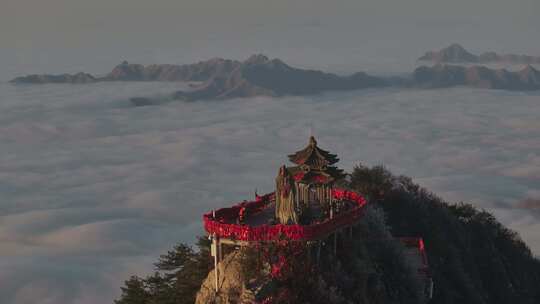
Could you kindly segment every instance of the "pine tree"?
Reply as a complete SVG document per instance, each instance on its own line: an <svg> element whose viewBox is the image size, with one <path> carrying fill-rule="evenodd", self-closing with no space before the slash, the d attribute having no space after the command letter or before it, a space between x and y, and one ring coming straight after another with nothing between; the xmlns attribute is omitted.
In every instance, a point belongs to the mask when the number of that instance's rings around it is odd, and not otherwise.
<svg viewBox="0 0 540 304"><path fill-rule="evenodd" d="M115 304L147 304L150 298L150 295L145 288L145 284L143 280L136 276L132 276L129 280L125 281L125 287L121 287L122 294L119 300L114 300Z"/></svg>

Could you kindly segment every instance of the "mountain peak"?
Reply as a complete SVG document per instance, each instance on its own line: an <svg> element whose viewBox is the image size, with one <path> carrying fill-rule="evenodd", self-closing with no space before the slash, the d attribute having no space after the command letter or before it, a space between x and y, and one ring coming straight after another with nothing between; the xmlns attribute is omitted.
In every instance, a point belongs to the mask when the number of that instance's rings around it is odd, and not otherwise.
<svg viewBox="0 0 540 304"><path fill-rule="evenodd" d="M454 43L449 46L438 51L432 51L428 52L423 56L418 59L422 61L447 62L453 63L472 62L479 62L479 57L467 51L464 47L456 43Z"/></svg>
<svg viewBox="0 0 540 304"><path fill-rule="evenodd" d="M253 54L255 55L251 55L244 63L249 64L261 64L266 63L271 60L265 55L263 54Z"/></svg>
<svg viewBox="0 0 540 304"><path fill-rule="evenodd" d="M454 51L467 52L467 51L463 46L458 43L453 43L444 49L442 50L450 50Z"/></svg>

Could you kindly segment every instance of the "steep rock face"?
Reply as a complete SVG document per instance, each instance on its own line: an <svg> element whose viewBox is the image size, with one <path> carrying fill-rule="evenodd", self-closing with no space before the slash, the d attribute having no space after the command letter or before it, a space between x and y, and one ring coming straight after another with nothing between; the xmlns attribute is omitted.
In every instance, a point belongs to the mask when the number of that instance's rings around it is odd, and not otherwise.
<svg viewBox="0 0 540 304"><path fill-rule="evenodd" d="M439 64L432 67L423 66L416 69L413 75L415 85L424 88L438 88L460 86L467 86L479 88L510 90L522 90L524 91L540 89L540 72L534 69L531 65L518 72L512 72L502 69L496 70L481 66L466 67L460 66Z"/></svg>
<svg viewBox="0 0 540 304"><path fill-rule="evenodd" d="M430 61L440 63L504 63L527 64L540 64L540 56L534 56L511 54L505 54L501 55L495 52L485 52L479 55L472 54L459 44L453 44L438 51L431 51L427 52L417 60L424 61Z"/></svg>
<svg viewBox="0 0 540 304"><path fill-rule="evenodd" d="M206 304L210 303L221 304L250 304L256 301L252 292L245 287L245 279L242 273L242 268L239 251L235 251L228 255L218 264L219 278L218 284L219 288L219 292L215 293L215 270L212 270L204 281L198 293L197 294L195 304Z"/></svg>

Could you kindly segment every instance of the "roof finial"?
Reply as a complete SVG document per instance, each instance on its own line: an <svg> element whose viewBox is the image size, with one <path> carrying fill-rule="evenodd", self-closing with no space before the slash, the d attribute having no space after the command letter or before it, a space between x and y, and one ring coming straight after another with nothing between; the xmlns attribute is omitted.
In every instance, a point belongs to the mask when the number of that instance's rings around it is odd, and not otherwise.
<svg viewBox="0 0 540 304"><path fill-rule="evenodd" d="M309 139L309 144L312 148L313 147L317 146L317 142L314 136L312 134Z"/></svg>

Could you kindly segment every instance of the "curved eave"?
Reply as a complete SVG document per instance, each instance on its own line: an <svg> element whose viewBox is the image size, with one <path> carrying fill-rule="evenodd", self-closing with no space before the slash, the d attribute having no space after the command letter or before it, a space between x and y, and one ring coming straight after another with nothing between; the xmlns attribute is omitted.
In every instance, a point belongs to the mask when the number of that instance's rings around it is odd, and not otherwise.
<svg viewBox="0 0 540 304"><path fill-rule="evenodd" d="M289 160L294 163L298 165L309 164L310 160L312 163L314 159L325 162L327 166L328 165L332 165L338 162L339 158L335 155L316 146L309 146L293 154L288 155Z"/></svg>

